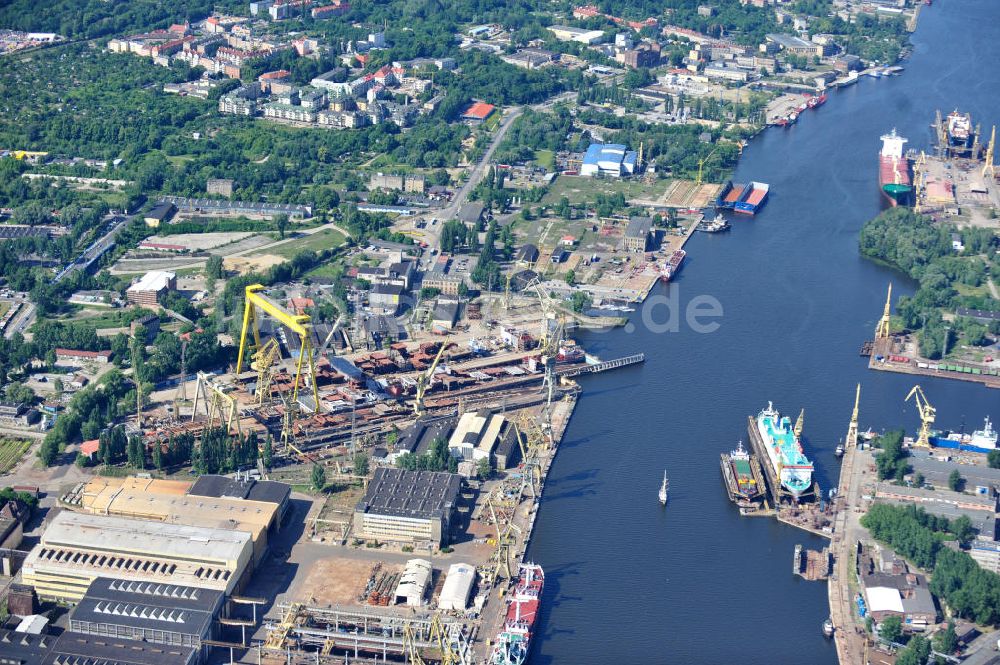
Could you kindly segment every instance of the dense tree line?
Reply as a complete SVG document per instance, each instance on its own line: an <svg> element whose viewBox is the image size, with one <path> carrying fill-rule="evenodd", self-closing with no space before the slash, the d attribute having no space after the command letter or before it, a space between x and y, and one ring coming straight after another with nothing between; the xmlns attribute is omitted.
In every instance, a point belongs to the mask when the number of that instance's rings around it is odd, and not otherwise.
<svg viewBox="0 0 1000 665"><path fill-rule="evenodd" d="M192 468L195 473L202 474L229 473L248 465L255 465L258 459L259 441L256 432L251 432L245 436L232 436L223 428L206 428L192 454Z"/></svg>
<svg viewBox="0 0 1000 665"><path fill-rule="evenodd" d="M572 116L565 112L543 113L528 109L515 121L494 154L494 159L501 163L510 164L527 161L533 159L535 150L549 150L555 152L564 149L567 135L573 130Z"/></svg>
<svg viewBox="0 0 1000 665"><path fill-rule="evenodd" d="M421 455L410 453L403 453L397 460L397 467L402 469L411 470L445 471L453 473L457 472L458 460L449 453L447 440L439 437L432 442L428 451Z"/></svg>

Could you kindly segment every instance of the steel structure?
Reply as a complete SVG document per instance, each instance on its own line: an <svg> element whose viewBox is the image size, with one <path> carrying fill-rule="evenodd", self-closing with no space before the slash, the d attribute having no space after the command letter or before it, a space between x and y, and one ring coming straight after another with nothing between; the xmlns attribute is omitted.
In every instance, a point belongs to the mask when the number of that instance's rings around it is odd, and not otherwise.
<svg viewBox="0 0 1000 665"><path fill-rule="evenodd" d="M272 336L255 353L250 368L257 371L258 377L255 392L256 401L259 406L271 402L271 388L274 372L274 363L280 356L280 348L276 340Z"/></svg>
<svg viewBox="0 0 1000 665"><path fill-rule="evenodd" d="M238 408L235 398L229 394L227 388L215 382L210 375L198 371L196 388L191 420L194 421L198 414L200 402L204 404L209 427L214 426L217 418L219 427L225 427L227 432L239 434L240 430Z"/></svg>
<svg viewBox="0 0 1000 665"><path fill-rule="evenodd" d="M915 385L907 395L904 401L908 401L913 398L920 416L921 421L921 425L917 439L914 444L919 447L931 448L929 440L931 426L934 424L936 416L936 410L928 401L920 385Z"/></svg>
<svg viewBox="0 0 1000 665"><path fill-rule="evenodd" d="M446 349L452 345L442 342L440 347L432 363L427 370L418 377L415 396L414 409L417 416L423 415L426 411L423 400L426 392L433 378L434 373Z"/></svg>
<svg viewBox="0 0 1000 665"><path fill-rule="evenodd" d="M447 665L469 665L472 661L471 647L465 624L459 621L442 619L438 614L416 616L372 608L318 607L284 602L279 605L281 620L266 624L267 636L261 648L283 657L294 649L316 653L316 662L344 662L345 657L359 658L364 654L384 662L394 659L415 665L426 665L432 662Z"/></svg>
<svg viewBox="0 0 1000 665"><path fill-rule="evenodd" d="M860 392L861 386L858 382L856 390L856 397L853 410L848 432L845 441L845 449L847 448L856 447L858 438L858 426L859 408Z"/></svg>
<svg viewBox="0 0 1000 665"><path fill-rule="evenodd" d="M293 400L297 400L304 367L308 373L307 382L312 389L316 412L320 412L320 404L319 400L312 341L312 329L309 316L292 314L283 307L263 294L265 287L259 284L246 286L243 323L236 369L237 374L241 372L244 366L244 358L249 358L249 354L255 353L263 348L259 327L259 319L262 314L266 314L296 334L300 341L300 348L294 377ZM252 341L248 339L248 331L252 336Z"/></svg>
<svg viewBox="0 0 1000 665"><path fill-rule="evenodd" d="M996 136L996 126L994 125L991 131L991 136L986 151L983 170L982 171L982 177L987 177L989 175L995 178L996 174L996 168L994 164L994 160Z"/></svg>
<svg viewBox="0 0 1000 665"><path fill-rule="evenodd" d="M877 340L890 338L891 304L892 285L890 282L889 286L883 314L876 327L875 334L876 341Z"/></svg>

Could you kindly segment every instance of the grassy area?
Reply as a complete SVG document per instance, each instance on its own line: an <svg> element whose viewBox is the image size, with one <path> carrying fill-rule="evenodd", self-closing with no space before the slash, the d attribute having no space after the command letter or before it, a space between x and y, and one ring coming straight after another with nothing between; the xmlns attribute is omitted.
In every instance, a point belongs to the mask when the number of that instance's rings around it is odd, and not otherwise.
<svg viewBox="0 0 1000 665"><path fill-rule="evenodd" d="M17 439L6 439L0 439L0 475L5 474L15 467L30 447L31 442L27 440Z"/></svg>
<svg viewBox="0 0 1000 665"><path fill-rule="evenodd" d="M539 167L544 168L548 171L555 171L555 153L550 150L536 150L535 152L534 161Z"/></svg>
<svg viewBox="0 0 1000 665"><path fill-rule="evenodd" d="M88 314L96 310L86 310L72 317L74 322L91 326L96 329L111 328L120 327L124 325L120 311L101 311L92 316Z"/></svg>
<svg viewBox="0 0 1000 665"><path fill-rule="evenodd" d="M490 132L494 131L499 125L501 123L502 117L501 113L494 113L485 121L484 125Z"/></svg>
<svg viewBox="0 0 1000 665"><path fill-rule="evenodd" d="M566 196L570 203L574 205L588 201L594 202L597 193L610 194L620 192L624 193L626 199L658 197L663 194L669 181L655 181L649 184L636 180L622 179L578 177L573 176L559 176L541 201L543 205L556 205L562 196Z"/></svg>
<svg viewBox="0 0 1000 665"><path fill-rule="evenodd" d="M5 301L0 303L0 317L3 317L11 307L11 303Z"/></svg>
<svg viewBox="0 0 1000 665"><path fill-rule="evenodd" d="M305 251L316 251L338 247L344 243L345 239L344 235L333 229L326 229L301 237L275 247L263 247L251 253L251 255L277 255L290 259L300 252Z"/></svg>
<svg viewBox="0 0 1000 665"><path fill-rule="evenodd" d="M321 265L311 270L307 273L307 276L315 278L328 278L332 279L337 277L341 272L339 264L335 262L325 264Z"/></svg>

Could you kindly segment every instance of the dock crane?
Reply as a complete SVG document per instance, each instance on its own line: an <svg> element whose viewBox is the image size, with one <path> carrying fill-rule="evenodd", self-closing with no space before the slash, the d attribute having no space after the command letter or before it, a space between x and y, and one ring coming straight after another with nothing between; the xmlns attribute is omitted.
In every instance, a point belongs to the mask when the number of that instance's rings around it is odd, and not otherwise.
<svg viewBox="0 0 1000 665"><path fill-rule="evenodd" d="M861 384L858 382L856 390L856 397L853 410L848 432L845 441L845 449L857 446L858 434L859 405Z"/></svg>
<svg viewBox="0 0 1000 665"><path fill-rule="evenodd" d="M891 303L892 285L890 282L888 289L887 297L883 314L878 323L875 332L875 336L876 340L883 339L887 339L890 337Z"/></svg>
<svg viewBox="0 0 1000 665"><path fill-rule="evenodd" d="M306 387L312 389L316 412L320 412L320 406L313 353L311 320L309 316L292 314L262 293L266 287L260 284L252 284L245 287L245 297L243 321L238 356L235 373L239 374L243 368L245 358L249 359L251 353L255 353L263 347L259 326L259 317L264 313L279 322L299 337L300 345L293 386L293 400L297 400L301 381L305 379ZM308 372L307 377L303 377L303 368ZM248 338L248 333L252 335L252 340Z"/></svg>
<svg viewBox="0 0 1000 665"><path fill-rule="evenodd" d="M920 385L915 385L907 395L904 401L908 401L913 398L921 419L921 425L915 445L919 447L930 448L929 438L931 425L935 423L936 410L928 401Z"/></svg>
<svg viewBox="0 0 1000 665"><path fill-rule="evenodd" d="M258 376L255 392L257 404L262 405L271 401L271 385L273 378L273 367L275 362L280 356L279 346L275 338L271 337L266 341L262 347L255 352L250 367L257 372Z"/></svg>
<svg viewBox="0 0 1000 665"><path fill-rule="evenodd" d="M227 433L240 435L239 409L236 400L225 387L213 380L211 376L203 372L198 372L196 388L191 420L194 421L198 413L199 401L205 405L208 427L216 426L216 419L218 419L218 426L226 428Z"/></svg>
<svg viewBox="0 0 1000 665"><path fill-rule="evenodd" d="M418 377L414 405L415 412L417 416L422 416L427 412L423 402L424 395L432 380L435 371L446 349L452 345L442 342L440 347L432 363L427 370Z"/></svg>
<svg viewBox="0 0 1000 665"><path fill-rule="evenodd" d="M982 174L984 178L988 175L995 177L996 173L994 162L996 131L996 126L994 125L991 132L991 137L987 146Z"/></svg>
<svg viewBox="0 0 1000 665"><path fill-rule="evenodd" d="M718 150L718 145L707 156L703 158L698 160L698 171L696 181L696 186L700 187L703 183L703 168L705 164Z"/></svg>

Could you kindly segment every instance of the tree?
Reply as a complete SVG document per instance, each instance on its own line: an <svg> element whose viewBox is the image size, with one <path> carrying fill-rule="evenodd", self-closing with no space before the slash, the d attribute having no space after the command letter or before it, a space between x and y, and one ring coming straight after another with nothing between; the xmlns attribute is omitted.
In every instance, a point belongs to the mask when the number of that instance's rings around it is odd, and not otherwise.
<svg viewBox="0 0 1000 665"><path fill-rule="evenodd" d="M222 278L224 276L223 267L223 260L221 256L217 255L212 255L207 261L205 271L207 277L218 279Z"/></svg>
<svg viewBox="0 0 1000 665"><path fill-rule="evenodd" d="M145 449L141 437L137 436L133 436L128 439L127 448L127 457L128 465L136 469L143 469L145 466Z"/></svg>
<svg viewBox="0 0 1000 665"><path fill-rule="evenodd" d="M277 230L281 239L285 239L285 234L289 223L289 219L287 215L279 214L274 217L274 223Z"/></svg>
<svg viewBox="0 0 1000 665"><path fill-rule="evenodd" d="M900 616L890 615L881 622L878 629L879 635L881 639L887 642L898 642L902 635L902 622Z"/></svg>
<svg viewBox="0 0 1000 665"><path fill-rule="evenodd" d="M261 456L261 460L265 468L266 469L270 469L273 462L273 445L271 435L268 434L264 442Z"/></svg>
<svg viewBox="0 0 1000 665"><path fill-rule="evenodd" d="M369 472L369 460L366 454L362 452L355 453L353 460L354 475L359 476L367 476Z"/></svg>
<svg viewBox="0 0 1000 665"><path fill-rule="evenodd" d="M33 390L29 387L19 382L11 382L5 389L6 401L26 406L33 404L36 396Z"/></svg>
<svg viewBox="0 0 1000 665"><path fill-rule="evenodd" d="M989 467L995 469L1000 469L1000 449L995 450L989 452L987 459Z"/></svg>
<svg viewBox="0 0 1000 665"><path fill-rule="evenodd" d="M582 312L590 308L591 302L591 298L589 294L583 291L576 291L572 294L571 301L571 306L574 312Z"/></svg>
<svg viewBox="0 0 1000 665"><path fill-rule="evenodd" d="M932 641L934 649L940 653L945 654L953 654L957 648L958 642L954 622L949 621L946 629L941 631L934 635Z"/></svg>
<svg viewBox="0 0 1000 665"><path fill-rule="evenodd" d="M491 463L489 457L482 457L479 461L476 466L478 476L484 480L488 478L492 471Z"/></svg>
<svg viewBox="0 0 1000 665"><path fill-rule="evenodd" d="M918 472L914 475L913 484L918 488L923 486L925 482L925 478L922 473Z"/></svg>
<svg viewBox="0 0 1000 665"><path fill-rule="evenodd" d="M966 515L962 515L951 522L950 532L964 545L967 544L975 537L976 531L972 524L971 519Z"/></svg>
<svg viewBox="0 0 1000 665"><path fill-rule="evenodd" d="M326 485L326 473L324 468L318 464L314 464L312 468L310 480L312 488L317 491L322 491Z"/></svg>
<svg viewBox="0 0 1000 665"><path fill-rule="evenodd" d="M948 478L948 483L949 489L956 492L961 491L964 485L964 481L959 471L956 469L951 472Z"/></svg>
<svg viewBox="0 0 1000 665"><path fill-rule="evenodd" d="M574 270L570 270L565 274L564 279L567 284L571 286L575 283L576 279L576 274Z"/></svg>

